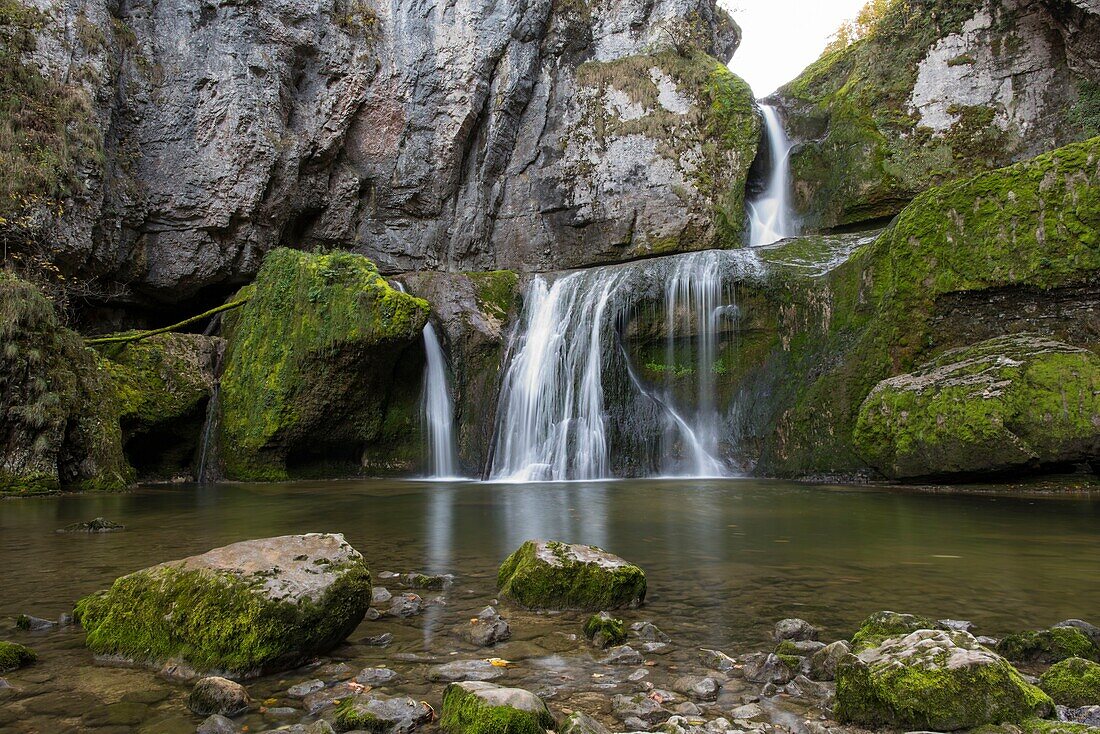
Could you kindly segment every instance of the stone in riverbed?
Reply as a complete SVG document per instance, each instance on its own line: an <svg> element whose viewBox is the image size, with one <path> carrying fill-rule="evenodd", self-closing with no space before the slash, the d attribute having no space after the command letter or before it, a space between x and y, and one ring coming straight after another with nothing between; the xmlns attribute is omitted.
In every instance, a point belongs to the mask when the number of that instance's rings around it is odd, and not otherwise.
<svg viewBox="0 0 1100 734"><path fill-rule="evenodd" d="M721 684L716 679L709 677L687 676L676 679L671 686L676 691L700 701L716 701Z"/></svg>
<svg viewBox="0 0 1100 734"><path fill-rule="evenodd" d="M476 646L486 647L511 638L511 630L506 620L498 614L492 606L488 606L479 613L477 617L471 619L469 624L460 629L460 636Z"/></svg>
<svg viewBox="0 0 1100 734"><path fill-rule="evenodd" d="M105 519L100 516L89 521L73 523L55 531L60 534L67 533L103 533L116 532L124 530L125 526Z"/></svg>
<svg viewBox="0 0 1100 734"><path fill-rule="evenodd" d="M201 723L196 730L196 734L236 734L236 725L228 718L219 714L212 714Z"/></svg>
<svg viewBox="0 0 1100 734"><path fill-rule="evenodd" d="M356 682L363 685L376 686L390 682L397 678L397 673L390 669L382 667L364 668L355 678Z"/></svg>
<svg viewBox="0 0 1100 734"><path fill-rule="evenodd" d="M789 618L777 621L773 634L773 638L776 642L791 641L816 641L818 637L818 632L816 628L804 620L796 618Z"/></svg>
<svg viewBox="0 0 1100 734"><path fill-rule="evenodd" d="M239 678L293 668L341 643L363 618L371 596L371 577L362 556L338 534L307 534L241 542L182 560L164 563L117 579L110 589L79 600L75 611L87 634L87 646L98 655L119 655L139 663L156 666L175 658L198 670L225 672Z"/></svg>
<svg viewBox="0 0 1100 734"><path fill-rule="evenodd" d="M653 727L666 721L672 716L672 712L665 708L662 701L657 700L658 696L653 696L641 693L630 695L615 695L612 700L612 707L614 716L625 723L635 719L642 724L640 728L647 731Z"/></svg>
<svg viewBox="0 0 1100 734"><path fill-rule="evenodd" d="M366 730L376 734L406 734L431 721L433 715L432 710L427 704L407 697L389 698L374 695L360 694L346 699L337 708L333 717L333 725L336 731L341 732L356 730Z"/></svg>
<svg viewBox="0 0 1100 734"><path fill-rule="evenodd" d="M627 639L624 622L605 612L601 612L592 616L586 621L583 632L585 636L591 643L595 647L602 649L623 644Z"/></svg>
<svg viewBox="0 0 1100 734"><path fill-rule="evenodd" d="M30 615L22 614L16 618L16 627L23 630L30 631L41 631L55 627L58 623L53 621L35 617Z"/></svg>
<svg viewBox="0 0 1100 734"><path fill-rule="evenodd" d="M863 621L851 640L853 652L859 653L863 650L876 646L886 639L904 636L912 632L923 629L934 629L938 626L934 621L926 617L889 611L881 611L870 615Z"/></svg>
<svg viewBox="0 0 1100 734"><path fill-rule="evenodd" d="M644 661L642 654L627 645L621 645L610 648L607 656L600 662L610 665L642 665Z"/></svg>
<svg viewBox="0 0 1100 734"><path fill-rule="evenodd" d="M447 686L444 692L440 723L442 729L453 734L539 734L556 726L554 718L542 700L534 694L523 689L507 688L484 682L458 682Z"/></svg>
<svg viewBox="0 0 1100 734"><path fill-rule="evenodd" d="M487 660L466 660L457 661L437 666L428 672L429 680L438 682L471 681L489 681L503 676L505 672L503 668L494 665Z"/></svg>
<svg viewBox="0 0 1100 734"><path fill-rule="evenodd" d="M197 715L206 716L217 714L230 717L235 716L247 710L251 701L246 689L238 683L221 677L212 676L201 679L197 682L188 698L187 707Z"/></svg>
<svg viewBox="0 0 1100 734"><path fill-rule="evenodd" d="M498 585L503 593L526 607L534 609L598 611L641 606L646 594L646 580L644 572L637 566L594 546L561 543L554 541L528 541L504 561L498 573Z"/></svg>
<svg viewBox="0 0 1100 734"><path fill-rule="evenodd" d="M1078 657L1093 661L1100 660L1100 650L1079 627L1054 627L1047 630L1029 631L1006 636L996 646L997 652L1013 662L1028 662L1053 663L1074 657Z"/></svg>
<svg viewBox="0 0 1100 734"><path fill-rule="evenodd" d="M292 686L286 690L287 696L294 698L304 698L309 695L325 688L325 682L319 679L313 679Z"/></svg>
<svg viewBox="0 0 1100 734"><path fill-rule="evenodd" d="M37 661L37 654L30 649L22 645L15 643L0 641L0 673L13 671L31 664Z"/></svg>
<svg viewBox="0 0 1100 734"><path fill-rule="evenodd" d="M797 671L791 669L786 662L776 655L771 653L756 653L746 657L743 668L745 680L756 683L773 683L779 685L788 683Z"/></svg>
<svg viewBox="0 0 1100 734"><path fill-rule="evenodd" d="M819 681L831 681L835 679L837 666L851 651L851 646L847 641L841 640L827 645L812 655L810 666L810 678Z"/></svg>
<svg viewBox="0 0 1100 734"><path fill-rule="evenodd" d="M1075 708L1096 705L1100 705L1100 664L1080 658L1070 658L1052 665L1041 677L1039 685L1057 704Z"/></svg>
<svg viewBox="0 0 1100 734"><path fill-rule="evenodd" d="M1093 644L1100 648L1100 628L1088 622L1078 619L1069 619L1055 624L1052 628L1072 627L1080 630L1092 640Z"/></svg>
<svg viewBox="0 0 1100 734"><path fill-rule="evenodd" d="M578 711L571 714L559 728L559 734L610 734L610 732L605 726L595 719L587 714Z"/></svg>
<svg viewBox="0 0 1100 734"><path fill-rule="evenodd" d="M401 580L409 587L428 590L440 591L449 588L454 582L455 576L451 574L430 575L416 572L410 572L402 576Z"/></svg>
<svg viewBox="0 0 1100 734"><path fill-rule="evenodd" d="M735 669L737 665L736 660L721 651L703 648L700 652L700 657L704 665L715 670L723 672L727 672Z"/></svg>
<svg viewBox="0 0 1100 734"><path fill-rule="evenodd" d="M394 596L387 614L394 617L405 618L422 614L424 607L423 599L418 595L414 593L407 593Z"/></svg>
<svg viewBox="0 0 1100 734"><path fill-rule="evenodd" d="M986 724L1018 722L1050 713L1054 707L1048 695L1029 683L1003 658L983 647L968 633L923 629L901 637L888 639L880 645L849 656L838 666L835 716L838 720L868 726L906 727L948 731L978 727Z"/></svg>
<svg viewBox="0 0 1100 734"><path fill-rule="evenodd" d="M630 627L631 631L638 637L644 641L651 642L667 643L671 642L671 638L655 625L647 621L633 623Z"/></svg>

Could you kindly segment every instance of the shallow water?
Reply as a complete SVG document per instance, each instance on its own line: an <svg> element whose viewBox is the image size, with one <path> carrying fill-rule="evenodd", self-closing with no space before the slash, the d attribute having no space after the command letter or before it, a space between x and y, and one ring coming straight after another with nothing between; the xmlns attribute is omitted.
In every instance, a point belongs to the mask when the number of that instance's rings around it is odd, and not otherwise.
<svg viewBox="0 0 1100 734"><path fill-rule="evenodd" d="M457 640L452 633L495 598L495 573L500 561L526 539L539 537L599 545L646 568L650 589L645 608L621 614L627 621L652 620L674 640L666 653L648 656L654 682L693 668L700 646L736 654L767 647L770 628L781 617L800 616L820 627L823 641L844 638L868 612L886 609L973 620L982 635L1048 625L1066 618L1100 616L1100 503L1094 495L1060 498L941 494L805 485L759 480L634 481L523 485L371 480L270 485L238 484L152 488L120 495L79 495L0 502L0 637L31 645L43 658L36 666L5 676L17 691L0 692L0 729L7 731L193 731L198 722L183 706L188 688L161 680L153 672L96 666L83 647L79 629L27 634L13 629L12 617L20 613L55 619L78 599L130 571L247 538L316 531L340 532L368 558L372 571L455 573L458 582L420 617L366 621L333 656L355 668L382 664L398 671L404 680L381 690L408 693L437 706L444 683L425 683L426 674L438 663L496 656L515 662L503 679L544 693L556 707L600 708L610 692L639 689L625 677L637 668L608 669L577 635L583 614L538 615L498 605L513 628L513 640L481 652ZM127 531L100 535L54 534L56 528L98 516L126 524ZM273 696L315 673L300 670L248 684L255 699ZM396 641L386 649L363 645L365 637L392 631ZM241 721L256 732L272 725L255 712ZM375 580L397 593L401 584ZM302 705L281 697L277 705ZM440 593L420 592L429 601Z"/></svg>

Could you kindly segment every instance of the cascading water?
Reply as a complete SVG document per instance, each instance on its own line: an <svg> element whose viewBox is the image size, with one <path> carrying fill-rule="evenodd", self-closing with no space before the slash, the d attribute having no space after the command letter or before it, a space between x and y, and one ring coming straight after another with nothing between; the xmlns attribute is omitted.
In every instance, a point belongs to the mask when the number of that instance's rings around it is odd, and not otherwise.
<svg viewBox="0 0 1100 734"><path fill-rule="evenodd" d="M423 419L428 429L429 448L431 460L431 478L440 479L458 478L458 463L454 427L453 409L445 356L438 336L430 320L423 329L427 365L425 369L421 403Z"/></svg>
<svg viewBox="0 0 1100 734"><path fill-rule="evenodd" d="M790 152L792 147L775 107L760 104L760 109L764 118L771 166L765 190L755 199L748 204L750 223L749 246L767 245L798 234L790 204Z"/></svg>

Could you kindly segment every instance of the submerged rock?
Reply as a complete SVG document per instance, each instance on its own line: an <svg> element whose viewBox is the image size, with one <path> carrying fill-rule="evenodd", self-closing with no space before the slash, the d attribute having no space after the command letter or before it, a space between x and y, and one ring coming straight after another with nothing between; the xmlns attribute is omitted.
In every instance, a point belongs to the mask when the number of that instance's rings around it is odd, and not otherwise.
<svg viewBox="0 0 1100 734"><path fill-rule="evenodd" d="M239 677L290 669L339 644L363 620L371 595L371 577L362 556L338 534L309 534L245 541L177 561L164 563L120 578L108 590L80 599L75 610L87 634L87 646L98 655L122 655L142 664L159 665L174 657L199 670L224 671Z"/></svg>
<svg viewBox="0 0 1100 734"><path fill-rule="evenodd" d="M1080 658L1069 658L1053 665L1041 676L1039 685L1057 704L1075 708L1095 705L1100 707L1100 664Z"/></svg>
<svg viewBox="0 0 1100 734"><path fill-rule="evenodd" d="M304 698L313 693L323 690L326 686L325 681L318 679L314 679L290 686L286 691L287 696L294 698Z"/></svg>
<svg viewBox="0 0 1100 734"><path fill-rule="evenodd" d="M407 734L432 720L432 710L427 704L408 697L391 698L368 694L360 694L346 699L336 709L333 715L333 724L336 731L343 732L355 730L367 730L376 734Z"/></svg>
<svg viewBox="0 0 1100 734"><path fill-rule="evenodd" d="M511 630L506 620L498 614L493 607L489 606L482 610L477 617L471 619L469 624L460 629L460 635L475 646L484 647L493 645L511 638Z"/></svg>
<svg viewBox="0 0 1100 734"><path fill-rule="evenodd" d="M363 685L376 686L393 681L397 678L397 673L390 669L382 667L363 668L355 677L356 682Z"/></svg>
<svg viewBox="0 0 1100 734"><path fill-rule="evenodd" d="M3 641L0 641L0 673L13 671L31 664L37 661L38 657L34 651L20 644Z"/></svg>
<svg viewBox="0 0 1100 734"><path fill-rule="evenodd" d="M58 622L44 619L25 614L21 614L16 619L16 627L23 630L30 631L40 631L52 628L58 626Z"/></svg>
<svg viewBox="0 0 1100 734"><path fill-rule="evenodd" d="M526 607L536 609L574 609L592 611L638 606L645 600L646 580L644 572L635 565L594 546L561 543L554 541L528 541L504 561L498 573L498 585L503 593Z"/></svg>
<svg viewBox="0 0 1100 734"><path fill-rule="evenodd" d="M631 647L627 645L618 645L610 648L606 657L601 660L602 663L610 665L641 665L644 661L642 654Z"/></svg>
<svg viewBox="0 0 1100 734"><path fill-rule="evenodd" d="M467 660L465 661L456 661L434 667L428 673L429 680L445 682L462 681L490 681L502 677L505 672L503 668L493 665L489 660Z"/></svg>
<svg viewBox="0 0 1100 734"><path fill-rule="evenodd" d="M189 709L196 714L203 716L215 714L231 717L246 711L251 704L251 700L245 688L236 682L220 677L206 677L197 682L188 698L187 704Z"/></svg>
<svg viewBox="0 0 1100 734"><path fill-rule="evenodd" d="M124 525L113 522L101 517L97 517L89 521L73 523L57 530L56 533L104 533L121 531L125 529Z"/></svg>
<svg viewBox="0 0 1100 734"><path fill-rule="evenodd" d="M627 639L624 622L611 616L606 612L599 612L588 619L584 626L584 634L594 647L602 649L609 647L623 644Z"/></svg>
<svg viewBox="0 0 1100 734"><path fill-rule="evenodd" d="M871 726L881 725L951 731L996 723L1010 723L1048 714L1053 710L1053 703L1045 693L1029 683L1003 658L984 648L968 633L923 629L904 636L886 640L882 644L846 658L837 670L836 715L839 720Z"/></svg>
<svg viewBox="0 0 1100 734"><path fill-rule="evenodd" d="M393 597L387 613L391 616L402 618L406 618L418 615L422 613L424 608L424 603L422 599L418 594L411 593L400 594Z"/></svg>
<svg viewBox="0 0 1100 734"><path fill-rule="evenodd" d="M1053 663L1070 658L1077 657L1092 661L1100 661L1100 651L1092 641L1081 629L1074 627L1053 627L1047 630L1031 631L1009 635L1000 640L996 647L998 653L1015 662L1030 662Z"/></svg>
<svg viewBox="0 0 1100 734"><path fill-rule="evenodd" d="M536 734L556 727L555 719L541 699L531 692L521 689L507 688L484 682L459 682L448 685L444 692L440 723L443 730L455 734Z"/></svg>

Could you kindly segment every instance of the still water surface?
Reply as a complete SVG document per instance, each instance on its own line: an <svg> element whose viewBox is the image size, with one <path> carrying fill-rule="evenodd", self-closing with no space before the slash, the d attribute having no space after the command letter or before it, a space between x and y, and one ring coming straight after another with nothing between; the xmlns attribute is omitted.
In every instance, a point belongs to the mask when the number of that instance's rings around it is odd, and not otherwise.
<svg viewBox="0 0 1100 734"><path fill-rule="evenodd" d="M404 691L437 700L441 685L427 686L416 666L486 655L456 641L452 632L493 599L498 563L527 538L545 538L599 545L640 565L648 572L649 592L645 609L625 614L629 621L651 619L673 638L675 650L667 660L685 662L702 646L736 653L767 647L770 628L780 617L801 616L821 627L825 641L847 636L865 615L883 608L973 620L982 635L1042 626L1070 617L1100 618L1100 504L1095 495L1068 498L941 494L805 485L759 480L637 481L522 485L370 481L157 487L119 495L82 495L0 502L0 637L33 645L44 657L39 665L6 677L21 691L13 706L0 705L0 727L14 731L111 730L105 705L120 705L144 688L147 699L130 706L127 726L182 731L196 724L183 707L184 687L168 685L149 672L95 666L81 644L79 630L34 635L15 631L10 618L24 612L50 619L70 610L74 601L130 571L244 539L314 531L340 532L368 558L372 571L454 573L459 579L444 600L417 618L365 622L336 656L354 666L387 665L404 674ZM514 639L491 653L530 664L509 672L509 680L535 687L548 685L535 670L583 669L593 658L573 637L582 615L536 615L499 606L512 623ZM56 528L98 516L126 524L127 531L100 535L55 535ZM253 685L253 694L272 695L309 674L277 676ZM395 633L395 644L382 650L357 642L385 631Z"/></svg>

